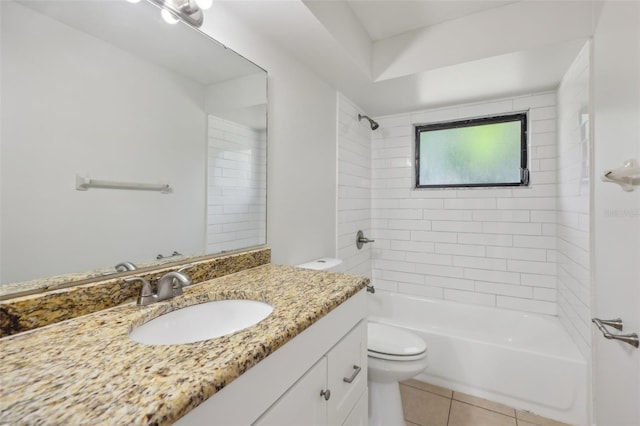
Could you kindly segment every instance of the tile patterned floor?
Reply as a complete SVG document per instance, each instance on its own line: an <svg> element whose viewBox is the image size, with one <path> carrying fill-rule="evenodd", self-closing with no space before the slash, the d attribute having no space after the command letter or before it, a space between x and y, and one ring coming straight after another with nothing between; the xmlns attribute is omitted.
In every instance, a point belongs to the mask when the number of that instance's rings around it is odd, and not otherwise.
<svg viewBox="0 0 640 426"><path fill-rule="evenodd" d="M415 380L409 380L401 383L400 387L405 419L407 426L571 426L562 423L508 407L504 405L450 390Z"/></svg>

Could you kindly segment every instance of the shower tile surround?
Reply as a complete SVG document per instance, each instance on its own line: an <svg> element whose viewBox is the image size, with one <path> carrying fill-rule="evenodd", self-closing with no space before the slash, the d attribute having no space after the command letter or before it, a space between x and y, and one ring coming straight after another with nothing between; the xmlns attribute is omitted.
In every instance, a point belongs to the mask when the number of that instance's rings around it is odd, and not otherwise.
<svg viewBox="0 0 640 426"><path fill-rule="evenodd" d="M354 243L358 230L362 230L365 236L371 237L371 162L372 158L371 143L372 132L367 121L358 122L358 114L363 111L343 95L338 93L338 156L337 245L338 258L343 260L340 270L347 273L362 275L371 278L371 256L372 244L365 244L359 251Z"/></svg>
<svg viewBox="0 0 640 426"><path fill-rule="evenodd" d="M559 318L584 356L589 359L591 352L591 311L590 222L590 121L590 42L583 48L563 78L558 89L558 225L557 245L558 305L558 314Z"/></svg>
<svg viewBox="0 0 640 426"><path fill-rule="evenodd" d="M550 91L521 96L375 118L381 127L372 134L372 237L376 240L373 246L373 283L378 289L447 300L556 315L556 237L557 179L556 92ZM524 187L414 190L414 125L520 111L529 110L529 151L530 187Z"/></svg>
<svg viewBox="0 0 640 426"><path fill-rule="evenodd" d="M134 300L139 293L142 284L125 282L123 276L92 283L84 284L6 300L0 302L0 337L6 336L30 330L116 306ZM189 262L194 265L188 272L194 284L270 263L271 250L267 248L256 249ZM139 275L149 280L155 280L165 273L179 269L182 265L161 266L154 270L141 272Z"/></svg>

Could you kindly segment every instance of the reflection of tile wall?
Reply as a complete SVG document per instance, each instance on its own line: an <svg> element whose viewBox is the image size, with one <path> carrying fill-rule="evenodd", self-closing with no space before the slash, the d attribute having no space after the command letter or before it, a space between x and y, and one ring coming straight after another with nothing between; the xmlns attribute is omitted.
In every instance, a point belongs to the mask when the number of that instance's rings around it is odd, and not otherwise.
<svg viewBox="0 0 640 426"><path fill-rule="evenodd" d="M355 243L357 231L362 230L366 237L371 237L371 132L368 121L358 122L358 113L365 113L339 93L338 98L338 189L337 256L344 261L341 270L347 273L356 274L371 277L371 244L365 244L362 249L358 250Z"/></svg>
<svg viewBox="0 0 640 426"><path fill-rule="evenodd" d="M74 286L2 301L0 305L0 337L14 334L106 309L135 300L140 291L141 286L139 282L125 282L123 276L102 281ZM193 266L187 271L195 284L269 263L271 258L271 251L267 247L223 256L192 261ZM162 275L168 272L178 270L182 265L171 265L140 270L137 275L154 282Z"/></svg>
<svg viewBox="0 0 640 426"><path fill-rule="evenodd" d="M586 44L563 78L558 90L558 129L559 133L558 160L558 236L557 240L558 284L558 310L560 320L571 335L583 354L588 357L590 353L591 339L590 269L589 230L590 217L589 172L589 132L590 72L589 68L590 56L590 44Z"/></svg>
<svg viewBox="0 0 640 426"><path fill-rule="evenodd" d="M401 114L378 118L380 128L372 134L373 149L372 184L372 236L376 241L373 248L373 283L379 289L434 298L554 315L556 311L556 98L556 92L544 92L502 99ZM449 189L414 189L414 125L520 111L529 110L529 163L531 183L528 187Z"/></svg>
<svg viewBox="0 0 640 426"><path fill-rule="evenodd" d="M216 253L264 244L266 233L266 132L255 130L243 125L209 115L207 175L207 228L206 253Z"/></svg>

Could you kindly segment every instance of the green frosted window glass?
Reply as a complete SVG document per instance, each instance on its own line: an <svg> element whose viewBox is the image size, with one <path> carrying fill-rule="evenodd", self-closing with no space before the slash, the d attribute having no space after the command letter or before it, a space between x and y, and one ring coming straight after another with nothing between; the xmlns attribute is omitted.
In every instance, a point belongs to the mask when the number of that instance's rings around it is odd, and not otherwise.
<svg viewBox="0 0 640 426"><path fill-rule="evenodd" d="M528 184L528 173L526 169L526 113L461 121L416 127L416 171L417 187L491 186L524 185Z"/></svg>

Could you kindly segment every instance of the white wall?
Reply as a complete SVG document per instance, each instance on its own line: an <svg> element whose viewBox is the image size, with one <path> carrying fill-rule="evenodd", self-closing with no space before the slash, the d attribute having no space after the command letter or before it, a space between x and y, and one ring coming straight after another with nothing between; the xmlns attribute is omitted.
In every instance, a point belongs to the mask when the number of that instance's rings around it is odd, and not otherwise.
<svg viewBox="0 0 640 426"><path fill-rule="evenodd" d="M204 210L206 139L206 116L203 110L203 88L189 80L157 67L111 45L34 12L19 4L7 2L3 5L2 24L2 262L2 282L10 282L116 264L121 261L145 261L177 250L183 253L202 253L204 245ZM174 193L166 195L156 192L89 189L85 192L75 190L75 174L82 171L95 179L172 184ZM102 247L93 250L97 240Z"/></svg>
<svg viewBox="0 0 640 426"><path fill-rule="evenodd" d="M625 2L607 1L604 5L594 36L593 47L593 69L594 175L599 176L607 170L621 166L629 158L640 160L640 3L635 1ZM593 183L593 316L603 319L622 317L625 333L640 332L640 186L632 192L625 192L615 184L602 182L596 177ZM594 352L595 423L599 426L634 426L640 424L640 351L621 342L604 339L596 327L592 327Z"/></svg>
<svg viewBox="0 0 640 426"><path fill-rule="evenodd" d="M207 174L207 222L206 253L216 253L265 244L266 218L266 136L264 131L256 130L243 125L209 115Z"/></svg>
<svg viewBox="0 0 640 426"><path fill-rule="evenodd" d="M366 244L358 251L356 244L356 233L361 229L366 237L371 237L371 158L372 154L371 143L371 130L368 120L358 121L358 114L365 114L362 110L342 94L338 94L338 198L337 255L343 262L341 270L345 272L371 277L371 244Z"/></svg>
<svg viewBox="0 0 640 426"><path fill-rule="evenodd" d="M390 291L463 302L556 315L556 96L553 91L529 95L384 117L379 119L380 129L373 133L373 213L372 236L376 241L373 252L373 274L376 287ZM413 172L414 125L524 110L529 109L529 165L531 176L529 187L415 190Z"/></svg>
<svg viewBox="0 0 640 426"><path fill-rule="evenodd" d="M590 43L587 43L566 73L558 89L558 218L557 241L558 315L561 321L585 357L590 359L591 337L590 220L590 183L591 179L590 158Z"/></svg>
<svg viewBox="0 0 640 426"><path fill-rule="evenodd" d="M268 71L268 142L267 243L272 250L273 263L295 264L325 256L335 257L337 168L336 163L336 90L331 87L269 40L257 34L238 17L229 12L222 3L214 3L213 7L206 11L202 30L242 55L258 64Z"/></svg>

